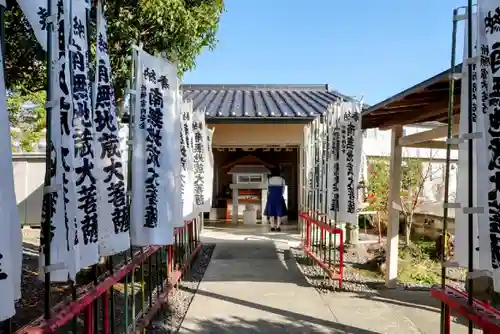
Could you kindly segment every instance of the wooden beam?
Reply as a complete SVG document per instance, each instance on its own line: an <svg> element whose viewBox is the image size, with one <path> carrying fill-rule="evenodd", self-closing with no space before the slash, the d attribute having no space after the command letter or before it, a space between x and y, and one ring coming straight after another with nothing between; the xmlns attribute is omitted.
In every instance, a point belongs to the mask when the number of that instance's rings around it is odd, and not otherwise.
<svg viewBox="0 0 500 334"><path fill-rule="evenodd" d="M413 102L410 100L405 101L408 102L405 104L401 103L401 104L394 103L394 104L386 107L382 110L388 110L399 109L417 107L428 106L433 101L421 102Z"/></svg>
<svg viewBox="0 0 500 334"><path fill-rule="evenodd" d="M398 143L399 146L408 146L419 143L431 141L436 139L445 138L447 137L448 126L444 125L433 129L416 133L406 136L399 138ZM459 124L452 124L452 135L457 135L459 130Z"/></svg>
<svg viewBox="0 0 500 334"><path fill-rule="evenodd" d="M445 123L447 123L448 119L448 114L444 115L444 116L437 119L435 120L437 121ZM459 109L456 110L455 109L453 122L456 123L459 118Z"/></svg>
<svg viewBox="0 0 500 334"><path fill-rule="evenodd" d="M435 93L439 92L440 93L447 92L449 91L449 87L445 87L447 86L440 88L432 88L430 89L428 88L421 93Z"/></svg>
<svg viewBox="0 0 500 334"><path fill-rule="evenodd" d="M382 109L373 115L370 115L369 117L374 119L379 118L383 118L388 116L389 115L393 115L402 111L400 110L396 110L392 109L386 110L388 109Z"/></svg>
<svg viewBox="0 0 500 334"><path fill-rule="evenodd" d="M388 208L388 225L386 251L386 262L385 283L388 288L396 288L397 284L398 263L399 241L399 212L395 207L400 204L400 198L402 154L402 147L398 143L403 131L402 125L392 128L391 145L390 166L389 175L391 175L389 185Z"/></svg>
<svg viewBox="0 0 500 334"><path fill-rule="evenodd" d="M429 119L430 118L437 117L441 115L446 115L448 108L448 99L446 98L434 104L432 104L427 107L420 109L417 108L411 111L409 110L405 113L408 113L407 117L399 116L401 117L391 117L391 120L389 120L380 125L380 128L385 130L389 129L395 125L407 125L421 122ZM456 109L460 107L460 95L455 95L454 105ZM404 111L398 111L401 113Z"/></svg>
<svg viewBox="0 0 500 334"><path fill-rule="evenodd" d="M388 115L389 113L380 115L380 119L385 119L385 121L380 125L381 129L388 130L395 126L400 125L409 125L422 122L432 118L447 114L447 108L443 108L430 112L425 111L431 108L407 108L409 109L395 110L391 112L392 116ZM404 117L409 115L413 115L411 119L405 118Z"/></svg>
<svg viewBox="0 0 500 334"><path fill-rule="evenodd" d="M443 92L434 92L430 91L426 92L424 90L424 92L411 95L404 98L399 102L404 103L419 103L432 102L436 102L445 98L448 96ZM388 106L398 104L397 100L391 104Z"/></svg>
<svg viewBox="0 0 500 334"><path fill-rule="evenodd" d="M443 141L429 140L431 141L427 141L403 146L406 147L419 148L440 149L447 149L447 143ZM457 150L459 145L453 144L452 143L451 148L453 150Z"/></svg>
<svg viewBox="0 0 500 334"><path fill-rule="evenodd" d="M421 122L431 118L439 117L441 115L447 115L448 110L448 106L429 112L422 112L406 120L405 119L405 124L412 124ZM454 110L459 108L459 105L455 105L455 106Z"/></svg>

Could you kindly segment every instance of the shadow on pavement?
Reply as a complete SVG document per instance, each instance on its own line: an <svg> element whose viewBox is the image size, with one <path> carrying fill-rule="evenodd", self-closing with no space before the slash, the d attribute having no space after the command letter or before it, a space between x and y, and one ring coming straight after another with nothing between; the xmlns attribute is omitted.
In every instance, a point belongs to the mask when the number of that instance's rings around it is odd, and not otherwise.
<svg viewBox="0 0 500 334"><path fill-rule="evenodd" d="M314 333L338 333L361 334L378 334L378 333L350 326L345 326L341 324L332 323L328 331L329 332L322 331L317 329L313 326L306 323L304 324L299 321L292 323L285 323L274 321L265 320L249 321L239 317L231 317L230 320L221 318L212 320L199 320L197 325L204 330L192 330L181 328L181 333L197 333L201 334L206 333L234 333L238 334L247 333L294 333L299 334Z"/></svg>
<svg viewBox="0 0 500 334"><path fill-rule="evenodd" d="M317 318L302 314L255 303L202 290L199 290L195 293L212 298L218 299L228 303L236 304L270 313L278 316L284 320L274 321L264 319L251 321L242 317L218 318L210 320L203 320L197 319L193 320L199 328L204 329L194 331L181 326L180 333L341 333L364 334L377 334L375 332L322 319Z"/></svg>

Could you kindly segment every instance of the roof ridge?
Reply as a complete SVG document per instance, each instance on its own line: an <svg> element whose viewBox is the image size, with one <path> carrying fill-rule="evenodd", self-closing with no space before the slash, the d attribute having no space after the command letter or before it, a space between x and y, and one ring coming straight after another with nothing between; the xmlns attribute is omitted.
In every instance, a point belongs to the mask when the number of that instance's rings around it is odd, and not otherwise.
<svg viewBox="0 0 500 334"><path fill-rule="evenodd" d="M181 88L185 90L246 90L261 90L265 91L274 90L301 91L328 91L328 84L182 84Z"/></svg>
<svg viewBox="0 0 500 334"><path fill-rule="evenodd" d="M244 120L261 119L302 119L313 118L324 114L328 107L340 99L346 98L339 93L328 89L328 85L302 85L252 84L209 84L193 85L187 84L181 86L184 101L192 101L194 109L205 112L206 119L216 119L221 120L226 118Z"/></svg>

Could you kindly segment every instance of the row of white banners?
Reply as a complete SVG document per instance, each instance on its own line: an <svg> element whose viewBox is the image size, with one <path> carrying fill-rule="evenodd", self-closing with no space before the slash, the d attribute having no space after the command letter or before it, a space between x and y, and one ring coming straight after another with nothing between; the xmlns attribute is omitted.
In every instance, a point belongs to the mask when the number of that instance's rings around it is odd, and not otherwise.
<svg viewBox="0 0 500 334"><path fill-rule="evenodd" d="M468 99L469 95L467 80L472 80L472 100L473 148L474 158L469 165L468 152L468 140L462 140L459 144L459 167L457 175L457 203L461 207L455 209L455 248L454 260L462 267L468 267L469 259L468 253L469 227L469 190L473 197L472 217L473 221L473 264L475 270L481 270L493 278L496 291L500 291L500 149L500 89L500 71L500 4L500 0L478 0L477 11L473 13L472 31L473 51L473 73L469 79L469 75L467 51L468 43L467 39L468 33L466 21L465 28L464 59L462 69L463 78L461 94L461 105L459 131L461 140L469 137L468 127L469 113ZM467 185L469 166L472 167L473 176L472 189Z"/></svg>
<svg viewBox="0 0 500 334"><path fill-rule="evenodd" d="M94 85L89 78L90 68L86 19L89 6L86 0L73 0L70 7L68 0L52 0L52 7L56 13L56 22L51 45L47 45L47 36L45 23L47 0L18 0L40 44L53 55L53 73L48 104L51 108L50 141L47 146L51 151L51 185L44 190L53 197L48 206L44 197L42 221L49 215L51 235L49 241L41 237L40 257L40 279L47 270L51 272L51 282L73 280L82 268L98 263L100 256L109 256L127 250L132 246L167 245L174 243L174 228L180 227L211 207L213 172L213 158L211 146L213 131L206 127L204 112L193 110L192 104L182 101L176 66L163 58L150 55L142 50L133 51L136 71L133 91L131 141L120 140L107 39L107 25L100 1L97 12L97 37ZM22 242L19 217L16 205L12 167L12 159L3 158L0 163L3 172L0 176L0 209L10 232L0 234L0 294L3 298L0 308L0 321L13 316L15 312L14 301L21 297ZM0 136L10 138L5 94L0 94ZM10 140L0 142L0 156L11 157ZM131 145L131 171L127 171L128 149L122 146ZM4 73L0 73L0 92L5 92ZM50 264L44 264L46 248L50 247ZM130 205L126 195L128 187L132 190Z"/></svg>
<svg viewBox="0 0 500 334"><path fill-rule="evenodd" d="M360 177L362 173L362 145L361 116L361 103L354 101L342 101L331 106L327 111L322 119L317 119L306 127L304 140L306 148L305 164L306 176L305 182L308 187L307 207L318 212L327 213L330 219L345 223L358 224L357 212L358 208L358 188Z"/></svg>

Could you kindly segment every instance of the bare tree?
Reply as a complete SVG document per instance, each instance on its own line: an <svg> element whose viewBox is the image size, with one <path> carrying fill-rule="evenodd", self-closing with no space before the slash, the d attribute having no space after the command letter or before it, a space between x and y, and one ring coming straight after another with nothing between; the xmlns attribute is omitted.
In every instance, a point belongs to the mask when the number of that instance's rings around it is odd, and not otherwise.
<svg viewBox="0 0 500 334"><path fill-rule="evenodd" d="M437 152L428 159L416 158L408 158L403 161L402 172L402 180L400 197L401 201L401 207L405 220L405 227L404 231L405 235L405 242L408 246L411 242L411 232L415 214L416 208L426 200L422 198L423 195L425 184L439 173L440 168L435 172L432 167L434 157ZM438 176L442 178L442 175Z"/></svg>

